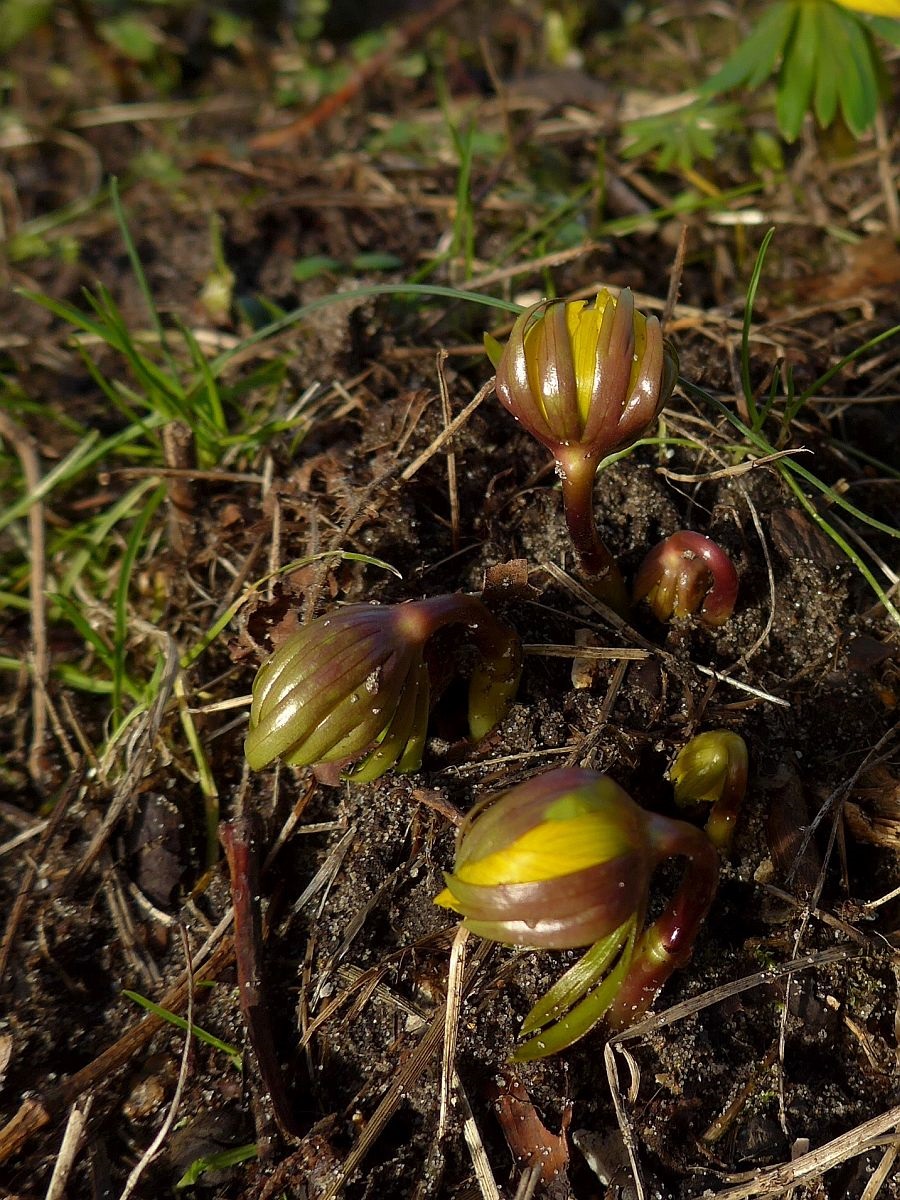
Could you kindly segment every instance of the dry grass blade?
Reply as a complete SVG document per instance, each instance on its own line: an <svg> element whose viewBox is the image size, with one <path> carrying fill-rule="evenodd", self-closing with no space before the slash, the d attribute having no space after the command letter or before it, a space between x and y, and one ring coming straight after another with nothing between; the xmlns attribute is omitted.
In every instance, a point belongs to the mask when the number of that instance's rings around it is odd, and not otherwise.
<svg viewBox="0 0 900 1200"><path fill-rule="evenodd" d="M164 1024L162 1018L149 1013L87 1065L42 1096L41 1100L27 1099L0 1132L0 1165L19 1153L32 1137L88 1090L108 1084L116 1072L131 1060ZM222 940L232 919L230 912L219 924L193 959L194 975L202 968L204 979L214 979L232 961L233 947L230 939ZM191 982L186 975L161 997L159 1006L175 1012L185 1003Z"/></svg>
<svg viewBox="0 0 900 1200"><path fill-rule="evenodd" d="M616 1053L627 1042L669 1026L704 1009L752 988L794 975L802 971L860 957L864 952L860 947L843 945L752 974L734 982L720 986L644 1019L610 1039L604 1050L604 1058L609 1085L620 1131L629 1156L636 1192L636 1200L647 1200L634 1132L624 1104L618 1077ZM726 1196L733 1200L758 1194L775 1194L778 1188L770 1192L739 1191L719 1193L718 1200ZM800 1172L819 1151L774 1170L777 1171L794 1170L800 1163ZM778 1185L782 1189L792 1185L795 1177L789 1176L786 1182ZM890 1124L879 1127L879 1137L890 1128ZM859 1127L866 1130L884 1117ZM762 1176L755 1172L754 1176L758 1181ZM895 1114L894 1125L900 1120ZM900 1109L893 1109L894 1114L900 1113ZM837 1162L851 1155L845 1154Z"/></svg>
<svg viewBox="0 0 900 1200"><path fill-rule="evenodd" d="M40 841L33 855L29 856L29 864L23 875L15 900L10 910L0 945L0 989L2 989L18 929L24 914L42 862L52 839L58 830L72 800L79 793L85 772L83 766L70 780L62 796L57 800L50 817L43 825Z"/></svg>
<svg viewBox="0 0 900 1200"><path fill-rule="evenodd" d="M70 1174L82 1145L89 1115L94 1101L94 1094L88 1093L83 1100L76 1101L71 1108L60 1149L57 1155L45 1200L63 1200L66 1193Z"/></svg>
<svg viewBox="0 0 900 1200"><path fill-rule="evenodd" d="M493 376L477 393L473 399L445 428L419 456L401 472L400 477L405 483L411 480L418 472L462 427L491 391L494 385Z"/></svg>
<svg viewBox="0 0 900 1200"><path fill-rule="evenodd" d="M339 1177L331 1185L321 1200L334 1200L369 1152L401 1102L403 1095L413 1087L441 1043L445 1030L446 1014L443 1009L432 1018L427 1030L416 1047L400 1065L385 1095L366 1125L355 1146L343 1163ZM491 949L490 943L484 942L477 950L465 975L461 989L463 997L471 987L484 961Z"/></svg>
<svg viewBox="0 0 900 1200"><path fill-rule="evenodd" d="M469 934L464 925L460 924L452 944L448 972L443 1058L442 1063L441 1093L437 1137L439 1142L447 1131L452 1101L452 1083L455 1072L455 1060L460 1008L462 1001L462 986L465 963L465 948Z"/></svg>
<svg viewBox="0 0 900 1200"><path fill-rule="evenodd" d="M29 582L31 625L32 721L31 745L28 758L29 774L42 791L46 774L44 756L47 727L46 686L50 669L47 633L45 526L44 504L40 496L42 471L36 442L8 414L0 410L0 436L9 441L19 458L28 494L38 497L28 510L28 520L30 543Z"/></svg>
<svg viewBox="0 0 900 1200"><path fill-rule="evenodd" d="M896 1106L881 1115L861 1124L820 1147L789 1162L755 1172L752 1180L716 1193L716 1200L748 1200L752 1197L776 1196L793 1187L811 1183L849 1159L860 1155L883 1143L885 1135L895 1131L900 1125L900 1106ZM897 1145L892 1138L892 1148Z"/></svg>
<svg viewBox="0 0 900 1200"><path fill-rule="evenodd" d="M186 964L185 974L187 990L187 1023L178 1078L169 1108L157 1133L133 1169L120 1196L120 1200L128 1200L137 1186L143 1173L158 1155L173 1127L187 1080L193 1036L194 980L188 937L184 926L180 926L179 931Z"/></svg>

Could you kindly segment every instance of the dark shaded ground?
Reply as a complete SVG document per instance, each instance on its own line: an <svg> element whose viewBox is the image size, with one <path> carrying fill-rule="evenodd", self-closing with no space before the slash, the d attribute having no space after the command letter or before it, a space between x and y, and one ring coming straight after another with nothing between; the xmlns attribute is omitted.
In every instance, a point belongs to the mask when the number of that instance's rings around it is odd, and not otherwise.
<svg viewBox="0 0 900 1200"><path fill-rule="evenodd" d="M176 1123L134 1194L164 1197L197 1158L255 1141L261 1158L204 1175L204 1196L253 1199L327 1195L399 1073L409 1068L396 1109L346 1186L348 1196L481 1196L462 1126L467 1104L500 1193L515 1196L524 1169L511 1152L520 1124L537 1162L553 1143L525 1120L528 1097L551 1132L568 1126L570 1153L559 1174L536 1184L538 1196L632 1195L597 1032L557 1058L503 1074L523 1016L571 957L492 948L481 961L461 1010L456 1063L463 1093L437 1146L441 1045L415 1059L429 1022L442 1016L452 929L432 901L454 854L448 803L466 811L477 797L566 762L607 770L650 809L673 810L666 768L693 731L727 725L748 740L753 780L734 851L692 962L665 990L659 1009L804 955L822 956L790 986L764 978L630 1044L635 1076L626 1107L650 1196L694 1197L726 1190L897 1106L897 899L867 907L899 886L895 628L863 580L770 467L705 479L740 460L727 422L677 393L666 430L692 446L639 449L598 481L597 516L627 575L661 536L686 526L714 536L732 555L742 578L738 612L720 632L663 627L636 610L637 633L668 652L624 667L601 662L591 687L573 688L570 659L529 656L517 701L502 728L475 749L463 742L451 691L437 710L422 773L327 789L290 770L245 776L243 710L196 715L224 817L252 813L261 862L295 813L261 882L263 991L298 1137L280 1135L242 1019L224 920L232 903L224 860L204 870L204 798L174 695L103 758L110 699L49 681L61 726L29 772L29 676L12 674L3 732L0 881L9 939L0 1045L0 1194L46 1196L68 1111L91 1098L86 1139L67 1182L70 1197L115 1196L160 1126L175 1089L184 1036L168 1026L96 1063L142 1017L127 988L184 1013L184 996L164 998L185 967L176 921L186 925L193 957L213 934L211 983L194 994L196 1024L244 1052L243 1074L217 1048L195 1042ZM427 44L433 70L411 79L395 65L303 144L249 153L250 138L280 121L269 100L290 73L297 47L249 37L217 55L188 27L166 49L186 64L179 94L201 98L196 114L157 113L95 125L87 110L119 100L154 100L148 75L101 57L66 10L16 50L11 104L28 136L7 136L5 176L18 231L73 201L89 203L5 264L7 282L77 302L81 286L105 282L133 331L148 321L101 181L119 174L130 227L160 312L187 323L210 358L271 316L342 288L404 280L440 257L427 279L521 300L548 285L529 260L546 255L559 294L626 284L660 312L681 223L649 216L644 230L615 237L602 222L670 200L692 182L619 157L617 99L656 85L663 62L684 87L724 36L718 19L584 37L586 73L543 74L537 11L461 8ZM545 565L573 566L547 456L488 397L454 439L460 522L452 528L446 452L440 449L407 481L401 475L443 430L434 352L444 346L454 415L487 378L480 333L504 318L488 309L380 297L326 308L234 361L231 382L268 363L273 378L249 390L229 420L288 418L312 384L300 424L225 455L212 478L189 484L184 519L160 507L129 591L129 663L148 679L164 632L184 652L253 580L302 555L340 548L377 556L402 571L402 580L363 562L327 560L290 572L256 595L183 678L186 702L197 709L248 693L255 668L290 613L482 587L486 569L524 558L528 584L495 604L529 645L572 644L580 628L612 647L630 643L580 603ZM780 178L760 179L757 194L688 216L688 259L671 331L687 378L735 405L744 292L762 232L775 223L751 344L752 378L763 393L777 357L793 362L799 389L896 318L896 253L883 189L891 148L867 142L857 153L810 130ZM883 523L896 511L896 426L897 354L889 342L849 366L798 415L789 442L812 450L808 468ZM121 424L54 317L10 291L1 297L7 410L33 434L47 469L78 441L65 416L109 434ZM436 65L456 103L475 106L487 150L475 156L471 183L474 265L467 281L459 253L468 235L456 209L457 159L435 96ZM48 502L48 524L57 531L111 505L134 481L112 457ZM895 1134L888 1124L793 1196L860 1197ZM313 254L348 262L369 251L396 256L396 270L297 280L293 265ZM92 552L110 587L85 613L105 638L126 535L117 528ZM750 181L745 142L734 137L701 178L722 191ZM234 293L218 313L202 295L215 265L210 216L216 213ZM81 637L61 618L49 626L51 662L93 667ZM11 587L27 596L25 524L0 534ZM10 606L2 618L3 655L28 660L29 612ZM859 523L866 562L892 564L892 539ZM485 23L490 64L471 42L472 14ZM56 804L47 833L9 844ZM605 208L597 180L597 139L607 142ZM492 95L487 66L510 83L506 108ZM105 372L126 379L120 358L92 347ZM546 219L550 230L517 249L513 239ZM900 1195L890 1163L879 1196ZM68 565L58 547L47 590ZM559 233L566 196L575 233ZM605 1191L598 1156L617 1180Z"/></svg>

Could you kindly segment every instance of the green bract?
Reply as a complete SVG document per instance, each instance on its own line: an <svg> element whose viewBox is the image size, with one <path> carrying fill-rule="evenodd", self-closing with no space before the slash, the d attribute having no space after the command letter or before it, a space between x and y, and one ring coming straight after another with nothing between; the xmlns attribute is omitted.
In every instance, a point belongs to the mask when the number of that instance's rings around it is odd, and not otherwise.
<svg viewBox="0 0 900 1200"><path fill-rule="evenodd" d="M713 730L696 735L680 750L668 774L675 787L675 800L681 807L708 802L712 807L705 832L720 849L728 849L733 838L737 816L746 791L748 779L748 756L746 744L739 735L727 730Z"/></svg>

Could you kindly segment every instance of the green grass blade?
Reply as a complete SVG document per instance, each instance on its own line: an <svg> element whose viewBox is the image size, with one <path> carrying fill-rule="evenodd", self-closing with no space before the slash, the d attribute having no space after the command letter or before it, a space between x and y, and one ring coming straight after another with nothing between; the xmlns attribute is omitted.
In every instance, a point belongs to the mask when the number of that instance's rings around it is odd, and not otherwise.
<svg viewBox="0 0 900 1200"><path fill-rule="evenodd" d="M883 342L900 334L900 323L868 340L843 357L839 361L820 376L800 394L797 400L798 409L846 366Z"/></svg>
<svg viewBox="0 0 900 1200"><path fill-rule="evenodd" d="M194 1024L189 1025L187 1020L134 991L123 989L123 995L153 1015L184 1031L190 1030L194 1038L224 1053L239 1072L243 1069L242 1053L237 1048L227 1043Z"/></svg>
<svg viewBox="0 0 900 1200"><path fill-rule="evenodd" d="M257 1143L250 1143L196 1159L188 1168L175 1185L176 1190L195 1186L204 1174L212 1170L223 1170L259 1157Z"/></svg>
<svg viewBox="0 0 900 1200"><path fill-rule="evenodd" d="M517 315L523 310L515 303L478 293L445 286L421 284L386 283L369 285L360 288L321 297L285 314L252 334L211 361L210 368L216 377L237 356L253 346L266 341L292 327L312 313L336 304L384 295L417 295L429 298L443 298L466 302L471 302L498 309Z"/></svg>
<svg viewBox="0 0 900 1200"><path fill-rule="evenodd" d="M173 378L177 378L178 372L168 344L166 332L163 326L126 219L119 192L118 179L113 176L110 181L111 202L134 276L143 297L152 325L159 339L160 345Z"/></svg>
<svg viewBox="0 0 900 1200"><path fill-rule="evenodd" d="M832 503L841 508L862 522L894 538L900 538L900 529L877 520L855 506L803 466L794 457L778 459L779 470L787 469L803 479L820 492ZM679 384L696 398L715 407L749 441L767 456L778 452L764 437L744 424L727 406L698 386L680 378Z"/></svg>
<svg viewBox="0 0 900 1200"><path fill-rule="evenodd" d="M271 579L309 564L330 557L339 557L347 560L360 562L383 569L402 579L402 574L390 564L374 557L353 551L333 550L320 552L285 564L250 584L244 593L235 600L217 619L196 645L190 648L183 656L180 664L183 669L188 669L220 634L244 604L266 583Z"/></svg>
<svg viewBox="0 0 900 1200"><path fill-rule="evenodd" d="M742 326L741 355L741 379L743 392L754 430L759 427L759 415L750 378L750 357L749 346L754 304L767 251L775 232L774 226L766 232L759 249L748 286Z"/></svg>
<svg viewBox="0 0 900 1200"><path fill-rule="evenodd" d="M0 531L27 513L33 504L46 498L56 487L70 480L91 461L90 452L97 442L100 436L98 431L92 430L60 462L43 476L38 487L28 494L23 496L0 515Z"/></svg>

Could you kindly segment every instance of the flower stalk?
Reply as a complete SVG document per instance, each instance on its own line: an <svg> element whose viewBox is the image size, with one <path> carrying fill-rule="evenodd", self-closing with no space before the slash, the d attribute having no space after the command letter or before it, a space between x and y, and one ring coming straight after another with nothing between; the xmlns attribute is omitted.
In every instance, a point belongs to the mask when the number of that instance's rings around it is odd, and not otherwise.
<svg viewBox="0 0 900 1200"><path fill-rule="evenodd" d="M360 782L375 780L389 770L416 771L421 764L434 686L425 648L434 634L448 626L462 625L480 657L469 678L468 721L471 738L479 741L504 718L517 688L521 670L521 648L517 635L473 596L457 593L392 605L353 604L316 619L293 634L263 663L255 679L245 753L251 769L260 770L278 758L290 765L354 764L348 776Z"/></svg>
<svg viewBox="0 0 900 1200"><path fill-rule="evenodd" d="M623 614L628 608L628 595L620 570L598 532L593 510L593 488L597 472L606 456L633 443L650 426L670 396L677 376L678 362L674 349L663 338L659 320L636 312L631 291L624 288L616 298L603 288L593 303L544 300L530 307L517 318L505 348L486 335L486 349L496 369L496 395L513 416L554 455L562 485L566 520L582 573L595 595Z"/></svg>
<svg viewBox="0 0 900 1200"><path fill-rule="evenodd" d="M686 962L714 894L718 876L718 856L712 843L696 827L642 810L610 777L586 770L562 769L543 774L475 808L460 830L454 871L445 875L446 886L434 902L458 912L469 930L504 944L554 949L591 948L532 1009L521 1028L527 1040L514 1052L514 1061L525 1061L554 1053L583 1036L604 1017L617 1028L627 1024L644 1013L673 971ZM687 861L681 885L661 916L644 932L652 874L664 859L681 856Z"/></svg>

